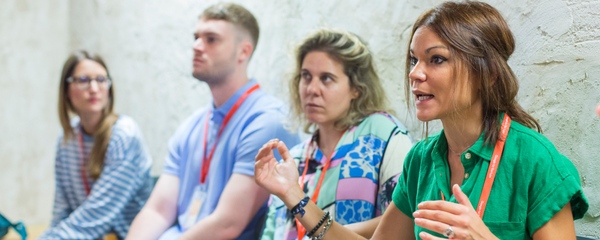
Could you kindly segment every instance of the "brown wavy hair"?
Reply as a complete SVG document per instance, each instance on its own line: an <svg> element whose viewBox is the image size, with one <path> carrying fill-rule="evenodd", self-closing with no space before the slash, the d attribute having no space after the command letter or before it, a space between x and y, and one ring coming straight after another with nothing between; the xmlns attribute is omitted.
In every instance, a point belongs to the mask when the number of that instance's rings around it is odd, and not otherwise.
<svg viewBox="0 0 600 240"><path fill-rule="evenodd" d="M388 107L388 100L378 75L376 71L372 55L366 44L356 35L346 31L327 29L320 29L307 37L299 46L296 50L295 57L296 61L293 76L290 82L291 111L292 119L296 126L300 125L304 125L304 132L309 133L314 124L306 121L300 100L300 95L299 84L301 77L302 62L308 53L315 51L319 51L324 52L337 61L344 67L343 72L348 76L350 87L358 92L358 97L352 100L350 104L350 108L345 117L335 122L334 126L339 129L347 129L358 124L365 118L373 113L382 111L393 112Z"/></svg>
<svg viewBox="0 0 600 240"><path fill-rule="evenodd" d="M495 8L486 3L473 1L465 2L445 2L421 15L414 24L409 42L408 51L410 53L410 44L417 29L421 27L427 27L438 35L442 40L448 44L451 54L458 59L457 63L454 67L456 72L467 71L469 77L468 81L479 89L478 95L482 102L483 130L485 142L489 144L496 141L498 137L500 121L499 116L504 111L514 120L532 129L542 132L539 123L520 106L516 100L516 96L519 88L517 78L507 62L515 48L515 40L505 20ZM410 54L407 54L405 72L406 84L405 89L407 104L411 107L412 95L410 91L410 81L409 74L411 69L410 60Z"/></svg>
<svg viewBox="0 0 600 240"><path fill-rule="evenodd" d="M75 138L74 131L70 123L70 118L71 114L78 114L68 97L68 92L69 84L66 79L71 77L76 66L83 60L91 60L100 64L107 72L108 76L110 76L108 69L102 58L98 55L93 54L83 50L78 50L69 56L63 67L60 83L59 93L58 112L63 132L63 143L70 139ZM88 173L91 178L96 179L100 177L104 163L106 153L112 132L112 127L119 117L113 112L114 94L114 84L112 84L108 92L108 104L103 110L103 114L97 131L93 134L94 142L87 164Z"/></svg>

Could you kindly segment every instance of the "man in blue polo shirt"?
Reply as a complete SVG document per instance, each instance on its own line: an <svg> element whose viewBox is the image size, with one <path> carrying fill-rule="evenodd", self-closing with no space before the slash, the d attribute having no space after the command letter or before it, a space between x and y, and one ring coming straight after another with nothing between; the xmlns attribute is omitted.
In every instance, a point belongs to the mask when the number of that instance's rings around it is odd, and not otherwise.
<svg viewBox="0 0 600 240"><path fill-rule="evenodd" d="M164 172L157 183L148 202L134 220L127 239L258 239L261 230L269 194L254 182L254 158L261 146L270 139L277 138L284 141L289 145L295 145L299 140L297 136L285 130L283 124L286 108L282 102L262 91L256 81L247 77L247 65L257 44L259 29L255 18L249 11L239 5L228 3L220 3L210 7L203 12L196 27L194 48L193 76L209 85L214 102L209 106L196 112L181 125L169 142L169 151Z"/></svg>

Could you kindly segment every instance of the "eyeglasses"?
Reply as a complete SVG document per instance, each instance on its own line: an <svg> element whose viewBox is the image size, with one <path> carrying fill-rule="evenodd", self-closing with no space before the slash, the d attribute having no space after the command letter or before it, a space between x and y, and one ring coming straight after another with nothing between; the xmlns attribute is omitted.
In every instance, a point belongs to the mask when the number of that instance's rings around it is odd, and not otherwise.
<svg viewBox="0 0 600 240"><path fill-rule="evenodd" d="M95 80L99 89L109 89L111 86L111 80L109 77L100 75L95 78L92 78L88 76L70 77L65 80L69 83L73 83L80 90L86 90L90 88L91 86L91 82Z"/></svg>

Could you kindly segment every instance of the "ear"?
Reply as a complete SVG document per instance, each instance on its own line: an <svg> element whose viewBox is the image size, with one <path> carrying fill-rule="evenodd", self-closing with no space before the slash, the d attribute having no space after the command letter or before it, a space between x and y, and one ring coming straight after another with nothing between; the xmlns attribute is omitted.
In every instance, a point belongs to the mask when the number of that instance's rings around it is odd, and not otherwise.
<svg viewBox="0 0 600 240"><path fill-rule="evenodd" d="M353 88L352 88L351 92L352 98L353 100L359 97L360 95L360 93L356 87L355 87Z"/></svg>
<svg viewBox="0 0 600 240"><path fill-rule="evenodd" d="M254 50L254 48L251 42L247 40L242 40L239 44L239 51L238 62L241 63L245 61L248 62Z"/></svg>

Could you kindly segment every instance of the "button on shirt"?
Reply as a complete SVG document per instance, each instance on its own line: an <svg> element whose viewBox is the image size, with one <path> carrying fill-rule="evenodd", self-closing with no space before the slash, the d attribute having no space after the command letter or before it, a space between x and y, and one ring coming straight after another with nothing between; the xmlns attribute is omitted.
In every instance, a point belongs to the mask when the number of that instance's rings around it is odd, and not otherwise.
<svg viewBox="0 0 600 240"><path fill-rule="evenodd" d="M187 217L188 208L194 189L199 184L203 156L211 149L203 149L205 122L208 117L209 125L208 148L216 147L210 166L206 181L207 191L207 197L204 201L198 216L197 221L211 214L215 209L222 192L232 174L236 173L250 176L254 176L254 158L260 147L270 139L277 138L283 141L290 147L300 142L298 136L287 131L284 127L283 123L286 113L284 103L260 89L251 93L235 113L223 131L216 145L213 144L218 130L228 112L245 91L256 84L256 80L251 80L235 93L223 106L215 108L213 104L195 113L183 123L171 139L169 143L169 153L167 157L164 173L178 176L180 180L180 191L178 195L177 214L178 223L184 223ZM257 220L266 212L266 202L238 239L246 239L254 237L261 223ZM181 234L181 225L176 225L168 230L160 239L173 239ZM277 159L281 158L276 152ZM207 114L208 110L214 114Z"/></svg>
<svg viewBox="0 0 600 240"><path fill-rule="evenodd" d="M588 203L582 191L579 174L573 164L556 150L552 143L542 135L516 122L512 121L504 149L487 205L483 220L487 227L500 239L531 239L534 232L551 219L565 205L570 201L574 219L581 218L588 208ZM456 199L451 195L450 176L450 169L447 162L447 142L443 131L416 144L406 158L404 168L394 191L393 197L394 205L407 216L413 218L412 213L417 210L417 205L423 201L441 200L440 190L447 200L456 203ZM494 147L493 144L484 144L484 134L460 157L466 173L461 188L475 208L479 200ZM420 232L426 230L415 225L415 237ZM436 233L429 232L437 236L442 236Z"/></svg>

